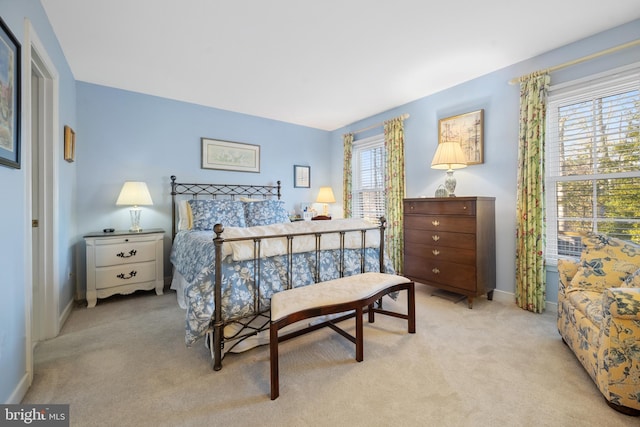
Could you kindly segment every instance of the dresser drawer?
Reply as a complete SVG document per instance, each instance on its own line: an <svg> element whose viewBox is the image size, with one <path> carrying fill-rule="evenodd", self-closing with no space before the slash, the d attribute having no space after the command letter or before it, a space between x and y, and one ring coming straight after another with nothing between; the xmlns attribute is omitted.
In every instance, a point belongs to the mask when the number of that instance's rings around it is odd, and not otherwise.
<svg viewBox="0 0 640 427"><path fill-rule="evenodd" d="M475 249L464 249L430 245L425 243L413 242L407 242L405 245L405 254L409 254L417 259L418 258L423 257L423 262L428 263L443 261L452 262L469 265L476 265L476 253Z"/></svg>
<svg viewBox="0 0 640 427"><path fill-rule="evenodd" d="M428 282L445 285L461 289L461 290L475 292L477 288L476 285L476 269L474 265L465 265L456 263L440 261L434 262L426 262L423 258L414 256L412 253L404 257L408 263L404 274L409 277Z"/></svg>
<svg viewBox="0 0 640 427"><path fill-rule="evenodd" d="M450 231L462 233L476 233L476 221L475 217L463 216L425 215L407 215L404 219L405 223L404 224L405 230L414 230L418 229L425 230L446 231Z"/></svg>
<svg viewBox="0 0 640 427"><path fill-rule="evenodd" d="M476 250L476 234L445 232L426 230L405 230L405 244L420 243L436 247L443 247Z"/></svg>
<svg viewBox="0 0 640 427"><path fill-rule="evenodd" d="M150 262L121 265L98 268L95 271L96 278L95 283L96 289L102 289L131 284L154 281L156 280L156 261Z"/></svg>
<svg viewBox="0 0 640 427"><path fill-rule="evenodd" d="M123 241L115 244L112 240L109 244L104 244L100 241L96 243L95 254L95 259L96 267L110 266L115 265L135 263L151 261L156 259L156 243L153 241L124 241L127 239L122 239Z"/></svg>
<svg viewBox="0 0 640 427"><path fill-rule="evenodd" d="M415 214L442 215L464 215L475 216L476 212L476 204L475 200L459 199L460 200L452 199L447 199L445 204L437 199L426 199L424 200L405 200L404 205L404 213L407 215Z"/></svg>

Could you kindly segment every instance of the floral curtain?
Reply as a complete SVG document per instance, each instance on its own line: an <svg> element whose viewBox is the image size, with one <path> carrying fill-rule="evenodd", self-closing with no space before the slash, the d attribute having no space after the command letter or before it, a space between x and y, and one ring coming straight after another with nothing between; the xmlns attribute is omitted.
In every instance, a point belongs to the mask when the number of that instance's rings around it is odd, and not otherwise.
<svg viewBox="0 0 640 427"><path fill-rule="evenodd" d="M352 214L352 148L354 137L353 133L343 134L344 157L343 174L343 218L351 218Z"/></svg>
<svg viewBox="0 0 640 427"><path fill-rule="evenodd" d="M384 123L385 155L386 159L385 170L385 187L387 227L385 233L385 248L397 273L402 274L403 270L403 200L405 196L405 171L404 148L404 126L402 117L398 117Z"/></svg>
<svg viewBox="0 0 640 427"><path fill-rule="evenodd" d="M519 136L516 223L516 302L520 308L541 314L545 308L546 275L544 259L545 243L544 170L544 152L546 101L550 79L548 73L537 73L521 78L520 101L520 123Z"/></svg>

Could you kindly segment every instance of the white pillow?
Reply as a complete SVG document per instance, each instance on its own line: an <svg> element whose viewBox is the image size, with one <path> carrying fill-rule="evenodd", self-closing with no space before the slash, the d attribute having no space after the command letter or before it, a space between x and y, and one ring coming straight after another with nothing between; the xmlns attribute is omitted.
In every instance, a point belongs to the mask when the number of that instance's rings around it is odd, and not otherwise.
<svg viewBox="0 0 640 427"><path fill-rule="evenodd" d="M192 225L191 213L189 205L187 200L178 200L178 231L189 230L191 229Z"/></svg>

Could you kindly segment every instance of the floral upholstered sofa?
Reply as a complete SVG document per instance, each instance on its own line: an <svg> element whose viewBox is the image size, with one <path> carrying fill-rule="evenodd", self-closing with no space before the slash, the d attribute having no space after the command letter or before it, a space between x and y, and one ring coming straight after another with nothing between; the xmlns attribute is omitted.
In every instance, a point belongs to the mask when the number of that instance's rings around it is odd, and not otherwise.
<svg viewBox="0 0 640 427"><path fill-rule="evenodd" d="M610 406L619 411L631 415L640 415L640 245L599 234L590 234L582 238L583 247L580 260L574 261L561 259L558 263L559 283L557 328L564 341L574 353L596 384Z"/></svg>

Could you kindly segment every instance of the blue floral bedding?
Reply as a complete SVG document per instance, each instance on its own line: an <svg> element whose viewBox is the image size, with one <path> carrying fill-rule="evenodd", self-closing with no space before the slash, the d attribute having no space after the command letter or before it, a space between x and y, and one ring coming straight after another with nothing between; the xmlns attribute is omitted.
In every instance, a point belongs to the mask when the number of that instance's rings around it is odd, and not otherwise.
<svg viewBox="0 0 640 427"><path fill-rule="evenodd" d="M171 261L175 268L186 280L189 284L185 289L185 298L187 303L185 343L190 346L206 334L214 311L214 256L213 233L209 231L181 231L175 237L171 255ZM248 316L258 311L268 310L271 295L288 287L288 255L271 256L260 261L259 297L257 302L254 297L254 274L256 267L253 260L234 261L232 255L227 255L222 260L222 319L226 321ZM315 251L292 254L292 267L293 283L297 286L313 284L316 270L316 256ZM320 281L331 280L339 277L340 250L328 249L321 252L320 261ZM345 249L344 260L345 276L361 273L361 249ZM365 251L365 271L379 271L379 247L367 247ZM385 256L386 273L394 273L393 267Z"/></svg>

